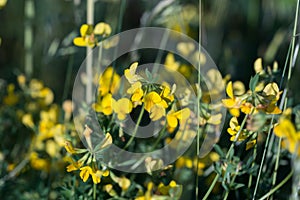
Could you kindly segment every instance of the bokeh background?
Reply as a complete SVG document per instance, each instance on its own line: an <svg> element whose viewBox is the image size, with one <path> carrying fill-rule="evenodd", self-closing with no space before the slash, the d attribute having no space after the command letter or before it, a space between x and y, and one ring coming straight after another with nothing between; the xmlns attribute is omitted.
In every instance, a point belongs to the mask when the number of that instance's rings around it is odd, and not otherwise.
<svg viewBox="0 0 300 200"><path fill-rule="evenodd" d="M8 0L6 6L0 10L0 19L1 23L0 34L2 40L0 48L0 78L7 80L13 80L17 74L25 72L25 57L26 53L25 42L32 42L31 48L26 50L33 52L32 64L33 70L32 77L42 79L48 86L54 90L56 102L61 102L70 96L74 77L85 55L85 49L76 47L72 44L72 39L79 34L79 28L81 24L86 23L86 1L80 0L33 0L33 6L26 6L27 0ZM230 74L233 80L240 80L247 84L253 72L253 61L258 57L264 58L264 65L272 65L274 60L278 61L279 69L283 67L291 35L296 3L296 0L253 0L249 1L239 0L212 0L203 2L202 27L202 44L216 63L223 75ZM198 40L198 1L193 0L165 1L168 5L161 10L157 9L162 1L154 0L127 0L123 20L119 15L121 0L95 0L95 22L104 21L111 24L114 35L120 22L122 31L143 26L153 26L166 27L181 31ZM26 37L26 32L28 25L32 30L32 40ZM300 73L296 68L295 77ZM151 19L147 16L154 15Z"/></svg>

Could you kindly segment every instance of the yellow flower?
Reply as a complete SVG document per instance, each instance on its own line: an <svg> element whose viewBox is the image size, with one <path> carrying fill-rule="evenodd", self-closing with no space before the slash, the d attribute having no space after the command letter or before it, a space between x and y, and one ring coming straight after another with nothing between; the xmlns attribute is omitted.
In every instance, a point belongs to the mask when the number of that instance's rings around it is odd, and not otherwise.
<svg viewBox="0 0 300 200"><path fill-rule="evenodd" d="M94 36L93 30L93 26L92 25L84 24L80 27L80 33L81 37L78 37L74 38L73 42L76 46L83 47L88 46L90 47L94 47L97 42L97 41Z"/></svg>
<svg viewBox="0 0 300 200"><path fill-rule="evenodd" d="M143 98L144 93L142 89L142 85L141 82L137 81L138 82L133 83L129 89L127 91L128 94L132 94L131 99L134 102L139 102L137 103L141 102L142 96Z"/></svg>
<svg viewBox="0 0 300 200"><path fill-rule="evenodd" d="M37 153L36 152L32 152L29 157L31 166L35 169L40 170L48 171L50 166L50 163L45 159L39 158Z"/></svg>
<svg viewBox="0 0 300 200"><path fill-rule="evenodd" d="M225 107L227 107L229 110L230 114L236 117L238 117L240 114L239 107L240 109L240 103L241 103L239 99L235 97L233 93L233 88L231 80L227 85L226 90L227 95L231 98L227 99L222 99L222 101Z"/></svg>
<svg viewBox="0 0 300 200"><path fill-rule="evenodd" d="M178 124L178 120L181 125L185 120L189 118L190 114L190 110L189 108L185 108L181 110L180 110L176 112L175 113L172 109L167 115L167 120L168 126L172 128L176 128Z"/></svg>
<svg viewBox="0 0 300 200"><path fill-rule="evenodd" d="M263 90L263 92L267 97L270 100L274 101L278 101L282 92L278 90L280 89L279 88L277 84L273 82L274 83L271 83L267 84Z"/></svg>
<svg viewBox="0 0 300 200"><path fill-rule="evenodd" d="M69 141L65 141L65 146L64 146L67 152L71 153L72 154L76 153L76 152L73 146Z"/></svg>
<svg viewBox="0 0 300 200"><path fill-rule="evenodd" d="M263 104L258 105L257 108L258 109L263 111L267 113L268 114L280 114L281 112L281 111L278 106L276 106L277 101L278 101L282 92L280 91L278 85L275 83L270 83L266 85L263 90L261 96L263 99Z"/></svg>
<svg viewBox="0 0 300 200"><path fill-rule="evenodd" d="M111 115L113 111L113 107L112 106L114 99L112 98L112 94L109 93L105 95L100 102L100 103L93 104L94 110L97 112L101 112L105 115Z"/></svg>
<svg viewBox="0 0 300 200"><path fill-rule="evenodd" d="M279 124L275 126L274 131L274 132L276 136L284 138L284 141L285 145L287 148L291 153L297 153L299 157L300 153L300 132L296 132L296 129L294 125L289 119L285 118L282 117L279 121Z"/></svg>
<svg viewBox="0 0 300 200"><path fill-rule="evenodd" d="M22 123L26 126L32 128L34 128L35 127L32 116L31 114L27 114L23 115L22 119Z"/></svg>
<svg viewBox="0 0 300 200"><path fill-rule="evenodd" d="M173 102L174 100L174 94L172 94L176 91L174 91L176 87L175 83L172 88L172 92L168 84L167 83L163 83L162 87L162 91L160 95L162 99L166 105L167 107L167 103L166 100L170 102Z"/></svg>
<svg viewBox="0 0 300 200"><path fill-rule="evenodd" d="M241 128L236 117L232 117L229 123L229 127L230 126L227 130L227 131L232 137L229 139L232 141L234 141L236 136L240 129ZM238 141L242 141L247 138L243 135L243 130L239 135L237 142Z"/></svg>
<svg viewBox="0 0 300 200"><path fill-rule="evenodd" d="M67 172L75 171L76 170L80 169L80 168L83 164L83 162L77 161L78 162L73 162L69 165L65 168L67 168Z"/></svg>
<svg viewBox="0 0 300 200"><path fill-rule="evenodd" d="M132 104L130 100L126 98L122 98L117 101L116 102L113 98L113 101L112 106L115 113L117 113L117 116L119 120L124 120L126 118L126 114L129 114L132 110Z"/></svg>
<svg viewBox="0 0 300 200"><path fill-rule="evenodd" d="M176 183L173 179L168 185L163 185L165 184L161 183L158 185L158 191L163 195L167 195L169 194L169 190L174 187L176 187L177 184Z"/></svg>
<svg viewBox="0 0 300 200"><path fill-rule="evenodd" d="M100 183L102 174L103 174L103 172L99 170L95 171L97 172L91 174L93 182L95 183L93 184L97 184Z"/></svg>
<svg viewBox="0 0 300 200"><path fill-rule="evenodd" d="M146 95L144 99L145 109L146 110L150 113L152 107L157 104L163 106L165 108L169 107L168 106L164 100L163 100L159 94L153 91L151 92L150 92Z"/></svg>
<svg viewBox="0 0 300 200"><path fill-rule="evenodd" d="M4 7L6 5L7 1L8 0L0 0L0 9ZM0 42L0 44L1 44L1 43Z"/></svg>
<svg viewBox="0 0 300 200"><path fill-rule="evenodd" d="M18 83L20 87L24 87L26 82L26 77L22 74L18 76L17 79Z"/></svg>
<svg viewBox="0 0 300 200"><path fill-rule="evenodd" d="M108 170L104 171L98 170L94 170L89 166L85 166L80 168L81 172L80 170L80 176L84 183L85 182L88 180L88 179L91 174L92 179L94 183L95 184L96 184L100 183L102 175L103 176L105 177L109 175L109 171Z"/></svg>
<svg viewBox="0 0 300 200"><path fill-rule="evenodd" d="M138 66L138 62L135 62L131 64L129 68L130 69L125 69L124 73L125 77L131 85L132 84L133 84L138 81L142 80L142 77L141 76L136 74L136 70Z"/></svg>
<svg viewBox="0 0 300 200"><path fill-rule="evenodd" d="M60 147L55 141L51 140L47 140L46 145L46 149L45 149L48 154L53 158L58 157L60 155L59 152L61 148Z"/></svg>
<svg viewBox="0 0 300 200"><path fill-rule="evenodd" d="M156 104L155 105L151 107L150 112L150 118L154 121L156 121L160 119L164 116L165 116L165 109L162 105Z"/></svg>
<svg viewBox="0 0 300 200"><path fill-rule="evenodd" d="M9 84L7 87L7 91L8 95L3 98L3 102L5 105L12 106L16 104L19 100L19 96L17 94L16 95L14 91L15 87L14 84Z"/></svg>
<svg viewBox="0 0 300 200"><path fill-rule="evenodd" d="M127 178L124 176L120 178L118 178L118 184L121 188L123 191L129 190L127 189L130 187L131 183L131 181Z"/></svg>
<svg viewBox="0 0 300 200"><path fill-rule="evenodd" d="M175 61L174 55L172 53L168 53L165 60L165 65L167 70L171 71L175 71L179 68L180 64L180 63Z"/></svg>
<svg viewBox="0 0 300 200"><path fill-rule="evenodd" d="M263 74L265 73L263 67L262 62L262 58L257 58L254 63L254 69L256 73Z"/></svg>
<svg viewBox="0 0 300 200"><path fill-rule="evenodd" d="M86 182L91 174L93 173L92 168L89 166L83 166L85 167L81 167L80 170L80 176L84 183L85 182Z"/></svg>
<svg viewBox="0 0 300 200"><path fill-rule="evenodd" d="M98 90L101 96L103 96L110 92L113 94L119 89L120 83L120 77L113 68L113 67L109 66L101 75L99 81L99 86Z"/></svg>
<svg viewBox="0 0 300 200"><path fill-rule="evenodd" d="M110 25L106 23L102 22L101 22L97 24L96 25L94 29L94 34L99 35L108 36L110 35L112 31Z"/></svg>
<svg viewBox="0 0 300 200"><path fill-rule="evenodd" d="M111 197L112 195L112 197L117 195L116 191L113 189L113 185L112 184L108 184L104 186L104 191L106 191Z"/></svg>

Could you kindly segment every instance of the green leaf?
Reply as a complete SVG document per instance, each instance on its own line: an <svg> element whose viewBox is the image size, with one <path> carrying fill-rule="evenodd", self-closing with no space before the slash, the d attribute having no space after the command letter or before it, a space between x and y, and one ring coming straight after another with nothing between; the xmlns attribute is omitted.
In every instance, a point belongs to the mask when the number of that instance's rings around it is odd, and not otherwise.
<svg viewBox="0 0 300 200"><path fill-rule="evenodd" d="M259 80L259 74L257 74L253 77L251 77L251 79L249 83L249 87L252 92L254 92L256 87Z"/></svg>
<svg viewBox="0 0 300 200"><path fill-rule="evenodd" d="M154 78L153 77L151 73L148 69L147 67L145 70L146 75L148 80L150 81Z"/></svg>
<svg viewBox="0 0 300 200"><path fill-rule="evenodd" d="M220 146L216 144L215 143L214 148L217 153L218 154L222 157L225 157L224 153L220 147Z"/></svg>

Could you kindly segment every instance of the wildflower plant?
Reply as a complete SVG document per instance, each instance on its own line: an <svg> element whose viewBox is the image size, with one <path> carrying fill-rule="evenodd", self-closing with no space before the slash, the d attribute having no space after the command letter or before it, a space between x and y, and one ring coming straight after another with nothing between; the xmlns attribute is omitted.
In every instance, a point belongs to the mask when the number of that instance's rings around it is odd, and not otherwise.
<svg viewBox="0 0 300 200"><path fill-rule="evenodd" d="M10 83L0 79L0 135L2 141L0 147L0 195L8 199L124 199L147 200L200 199L276 199L299 199L300 167L300 114L291 85L292 74L296 65L299 45L296 45L299 4L298 0L293 33L290 38L290 44L285 64L270 59L270 52L263 58L258 58L249 63L253 73L248 83L220 72L212 59L202 46L202 23L202 1L196 6L192 4L185 5L183 1L161 1L150 11L145 12L141 21L142 28L133 29L122 32L122 23L127 1L121 1L118 23L98 21L94 24L94 7L97 1L87 0L87 23L83 23L76 32L72 32L62 43L72 42L72 50L86 49L86 58L82 63L75 77L71 100L66 100L69 91L65 91L61 102L55 97L55 92L42 81L32 77L31 48L25 48L26 76L18 71L14 81ZM33 6L27 0L26 18L31 22L30 11L34 13ZM65 89L69 83L72 69L69 69ZM219 23L214 16L206 16L215 23ZM0 1L1 10L8 1ZM31 23L25 23L28 30L33 27ZM23 34L32 37L31 30ZM54 43L49 52L56 48ZM180 14L181 20L177 17L175 13ZM32 46L31 40L26 46ZM23 197L19 195L25 190ZM253 16L246 18L251 21ZM213 0L210 4L216 6Z"/></svg>

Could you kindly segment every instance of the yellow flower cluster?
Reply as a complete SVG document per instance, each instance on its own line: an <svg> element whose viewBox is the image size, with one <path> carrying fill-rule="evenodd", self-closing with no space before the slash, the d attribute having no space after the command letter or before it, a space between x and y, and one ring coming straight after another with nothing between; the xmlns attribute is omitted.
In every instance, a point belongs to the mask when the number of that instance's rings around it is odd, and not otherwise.
<svg viewBox="0 0 300 200"><path fill-rule="evenodd" d="M250 114L250 113L254 114L260 111L269 114L280 114L281 110L276 106L276 104L280 97L281 92L280 92L277 83L270 83L265 86L262 89L261 84L256 87L254 92L249 91L245 94L238 96L234 96L233 85L231 81L227 84L226 92L229 97L228 99L223 99L222 101L225 107L227 107L231 115L236 117L240 116L240 111L246 114Z"/></svg>
<svg viewBox="0 0 300 200"><path fill-rule="evenodd" d="M73 42L76 46L85 47L85 46L92 47L96 46L98 43L97 35L98 36L106 37L110 35L112 31L110 25L103 22L100 22L93 27L92 25L84 24L81 26L80 31L80 35L82 36L74 38Z"/></svg>
<svg viewBox="0 0 300 200"><path fill-rule="evenodd" d="M300 156L300 131L297 131L296 128L292 122L291 119L292 110L289 108L290 109L286 109L283 114L280 118L278 123L274 128L274 132L276 136L283 138L283 140L282 144L284 148L288 149L289 152L298 155L296 156Z"/></svg>

